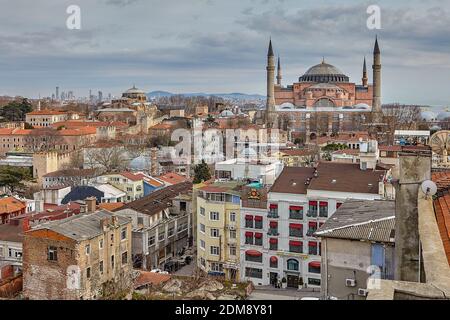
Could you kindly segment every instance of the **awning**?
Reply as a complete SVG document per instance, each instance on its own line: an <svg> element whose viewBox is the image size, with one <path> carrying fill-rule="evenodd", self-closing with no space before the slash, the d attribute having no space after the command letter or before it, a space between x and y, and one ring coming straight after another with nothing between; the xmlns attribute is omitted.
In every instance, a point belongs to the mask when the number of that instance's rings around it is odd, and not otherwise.
<svg viewBox="0 0 450 320"><path fill-rule="evenodd" d="M318 245L318 243L316 242L309 242L309 246L313 247L317 247Z"/></svg>
<svg viewBox="0 0 450 320"><path fill-rule="evenodd" d="M291 241L288 243L292 246L302 246L302 242L298 241Z"/></svg>
<svg viewBox="0 0 450 320"><path fill-rule="evenodd" d="M262 255L262 253L258 251L254 250L248 250L247 252L246 250L246 255L253 257L261 257Z"/></svg>
<svg viewBox="0 0 450 320"><path fill-rule="evenodd" d="M337 210L338 209L342 206L342 203L337 203L336 206Z"/></svg>
<svg viewBox="0 0 450 320"><path fill-rule="evenodd" d="M253 220L253 216L251 215L246 215L246 218L244 219L249 220Z"/></svg>
<svg viewBox="0 0 450 320"><path fill-rule="evenodd" d="M278 222L274 221L271 221L269 225L270 225L271 228L276 228L278 226Z"/></svg>
<svg viewBox="0 0 450 320"><path fill-rule="evenodd" d="M260 239L264 236L263 235L262 233L255 233L255 238Z"/></svg>
<svg viewBox="0 0 450 320"><path fill-rule="evenodd" d="M310 200L309 205L313 206L317 206L317 201L311 201Z"/></svg>
<svg viewBox="0 0 450 320"><path fill-rule="evenodd" d="M278 205L274 204L270 204L270 207L268 208L273 209L277 209L278 207Z"/></svg>
<svg viewBox="0 0 450 320"><path fill-rule="evenodd" d="M303 210L303 207L299 206L290 206L290 210L294 210L299 211Z"/></svg>
<svg viewBox="0 0 450 320"><path fill-rule="evenodd" d="M317 227L317 222L309 222L309 226L312 227Z"/></svg>
<svg viewBox="0 0 450 320"><path fill-rule="evenodd" d="M255 215L254 220L260 222L258 221L263 221L263 217L261 216L256 216Z"/></svg>
<svg viewBox="0 0 450 320"><path fill-rule="evenodd" d="M246 232L245 235L247 237L253 237L254 233L253 235L253 232Z"/></svg>
<svg viewBox="0 0 450 320"><path fill-rule="evenodd" d="M272 238L268 241L272 244L277 244L278 243L278 239L274 238Z"/></svg>
<svg viewBox="0 0 450 320"><path fill-rule="evenodd" d="M292 224L294 223L290 224L290 228L299 230L303 229L303 225L301 224Z"/></svg>
<svg viewBox="0 0 450 320"><path fill-rule="evenodd" d="M320 202L320 207L328 207L328 202Z"/></svg>
<svg viewBox="0 0 450 320"><path fill-rule="evenodd" d="M310 267L319 268L321 267L321 262L310 262L309 265Z"/></svg>
<svg viewBox="0 0 450 320"><path fill-rule="evenodd" d="M278 258L274 256L273 255L270 259L270 262L275 263L279 262L278 261Z"/></svg>

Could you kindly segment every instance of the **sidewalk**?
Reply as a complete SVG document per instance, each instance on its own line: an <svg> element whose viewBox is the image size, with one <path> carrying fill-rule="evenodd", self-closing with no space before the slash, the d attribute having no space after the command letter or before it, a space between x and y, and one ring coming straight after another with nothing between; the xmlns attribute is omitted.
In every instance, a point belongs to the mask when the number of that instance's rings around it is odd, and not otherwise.
<svg viewBox="0 0 450 320"><path fill-rule="evenodd" d="M321 294L319 289L303 289L299 290L291 288L281 289L277 289L271 286L260 286L256 287L252 294L249 296L249 300L298 300L305 297L316 297L320 298Z"/></svg>

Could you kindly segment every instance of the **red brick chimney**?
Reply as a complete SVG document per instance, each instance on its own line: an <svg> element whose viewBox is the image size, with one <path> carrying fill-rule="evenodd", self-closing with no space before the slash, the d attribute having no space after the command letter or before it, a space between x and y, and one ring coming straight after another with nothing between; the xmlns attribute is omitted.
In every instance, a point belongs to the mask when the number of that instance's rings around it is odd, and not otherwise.
<svg viewBox="0 0 450 320"><path fill-rule="evenodd" d="M86 199L85 202L87 206L87 213L94 213L96 211L97 203L97 199L94 197L90 197Z"/></svg>

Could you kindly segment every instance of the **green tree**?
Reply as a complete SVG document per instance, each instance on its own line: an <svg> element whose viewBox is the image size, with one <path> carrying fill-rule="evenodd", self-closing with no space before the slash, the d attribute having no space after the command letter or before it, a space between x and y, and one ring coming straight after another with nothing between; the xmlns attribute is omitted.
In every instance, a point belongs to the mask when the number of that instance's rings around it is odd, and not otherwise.
<svg viewBox="0 0 450 320"><path fill-rule="evenodd" d="M5 121L24 121L25 119L25 115L33 110L33 108L30 102L25 98L20 101L13 101L8 104L1 109L0 112L0 116L4 118Z"/></svg>
<svg viewBox="0 0 450 320"><path fill-rule="evenodd" d="M207 181L211 179L211 174L210 170L208 166L203 159L202 162L194 167L194 179L193 183L196 184L203 183L201 182Z"/></svg>
<svg viewBox="0 0 450 320"><path fill-rule="evenodd" d="M18 192L21 193L25 188L24 182L34 180L29 169L24 168L7 166L2 166L4 167L0 167L0 187L6 188L8 190L12 193Z"/></svg>

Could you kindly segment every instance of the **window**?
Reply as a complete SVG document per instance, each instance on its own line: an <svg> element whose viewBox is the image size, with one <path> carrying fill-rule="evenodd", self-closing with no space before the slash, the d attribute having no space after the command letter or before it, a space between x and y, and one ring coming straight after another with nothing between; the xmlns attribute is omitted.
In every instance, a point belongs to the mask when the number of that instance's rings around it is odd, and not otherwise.
<svg viewBox="0 0 450 320"><path fill-rule="evenodd" d="M200 214L201 216L205 216L205 208L201 207L200 208Z"/></svg>
<svg viewBox="0 0 450 320"><path fill-rule="evenodd" d="M201 266L206 267L206 260L204 258L200 258L200 262Z"/></svg>
<svg viewBox="0 0 450 320"><path fill-rule="evenodd" d="M230 252L230 256L236 256L237 252L236 246L230 246L229 250Z"/></svg>
<svg viewBox="0 0 450 320"><path fill-rule="evenodd" d="M103 239L100 239L99 242L99 249L103 249L104 245L104 243Z"/></svg>
<svg viewBox="0 0 450 320"><path fill-rule="evenodd" d="M289 229L289 236L292 237L302 238L303 236L303 225L301 224L290 224Z"/></svg>
<svg viewBox="0 0 450 320"><path fill-rule="evenodd" d="M4 255L4 251L3 247L0 247L0 257L3 257Z"/></svg>
<svg viewBox="0 0 450 320"><path fill-rule="evenodd" d="M302 220L303 218L303 207L297 206L291 206L290 208L289 219L296 220Z"/></svg>
<svg viewBox="0 0 450 320"><path fill-rule="evenodd" d="M253 243L253 236L254 236L252 232L246 232L245 235L245 244L252 245L253 245L254 241Z"/></svg>
<svg viewBox="0 0 450 320"><path fill-rule="evenodd" d="M297 260L293 259L289 259L287 262L287 269L290 271L299 271L299 262Z"/></svg>
<svg viewBox="0 0 450 320"><path fill-rule="evenodd" d="M261 279L262 279L263 275L263 273L262 269L250 268L246 268L245 273L246 277Z"/></svg>
<svg viewBox="0 0 450 320"><path fill-rule="evenodd" d="M220 252L220 251L219 247L215 246L211 246L210 249L210 251L211 255L215 255L218 256Z"/></svg>
<svg viewBox="0 0 450 320"><path fill-rule="evenodd" d="M274 251L278 250L278 239L272 238L269 241L269 249L272 250L276 250Z"/></svg>
<svg viewBox="0 0 450 320"><path fill-rule="evenodd" d="M309 248L308 253L311 255L317 255L318 253L318 243L316 242L309 242L309 246L308 246Z"/></svg>
<svg viewBox="0 0 450 320"><path fill-rule="evenodd" d="M314 286L321 286L321 281L320 279L308 278L308 284Z"/></svg>
<svg viewBox="0 0 450 320"><path fill-rule="evenodd" d="M114 243L114 235L112 232L110 238L112 243L113 241Z"/></svg>
<svg viewBox="0 0 450 320"><path fill-rule="evenodd" d="M128 263L128 257L127 252L123 252L125 253L122 253L122 265L124 265Z"/></svg>
<svg viewBox="0 0 450 320"><path fill-rule="evenodd" d="M137 220L138 225L143 225L144 223L144 218L142 217L138 217Z"/></svg>
<svg viewBox="0 0 450 320"><path fill-rule="evenodd" d="M247 215L245 219L246 220L245 225L246 228L253 228L254 226L253 216L249 215Z"/></svg>
<svg viewBox="0 0 450 320"><path fill-rule="evenodd" d="M230 239L236 239L237 235L236 230L230 230Z"/></svg>
<svg viewBox="0 0 450 320"><path fill-rule="evenodd" d="M211 237L214 238L218 238L219 236L219 230L214 228L212 229L211 230Z"/></svg>
<svg viewBox="0 0 450 320"><path fill-rule="evenodd" d="M103 261L100 261L99 264L99 270L102 275L104 271L104 268Z"/></svg>
<svg viewBox="0 0 450 320"><path fill-rule="evenodd" d="M308 269L309 273L320 274L321 272L321 266L320 262L311 262L310 264L309 262Z"/></svg>
<svg viewBox="0 0 450 320"><path fill-rule="evenodd" d="M211 263L211 271L216 272L223 272L223 265L220 263Z"/></svg>
<svg viewBox="0 0 450 320"><path fill-rule="evenodd" d="M327 218L328 216L328 203L326 202L320 202L319 211L319 217L323 217Z"/></svg>
<svg viewBox="0 0 450 320"><path fill-rule="evenodd" d="M245 260L251 262L262 263L263 261L263 257L262 253L261 253L257 251L249 250L251 251L247 251L245 255Z"/></svg>
<svg viewBox="0 0 450 320"><path fill-rule="evenodd" d="M254 245L258 246L262 246L263 244L263 234L261 233L255 233L255 240Z"/></svg>
<svg viewBox="0 0 450 320"><path fill-rule="evenodd" d="M230 212L230 222L236 222L236 213L234 212Z"/></svg>
<svg viewBox="0 0 450 320"><path fill-rule="evenodd" d="M296 241L290 241L289 244L289 251L293 253L303 253L303 246L302 242Z"/></svg>
<svg viewBox="0 0 450 320"><path fill-rule="evenodd" d="M259 229L259 230L263 229L263 218L259 216L255 216L255 223L254 227L255 229Z"/></svg>
<svg viewBox="0 0 450 320"><path fill-rule="evenodd" d="M219 213L217 212L210 212L210 220L213 221L218 221L219 219Z"/></svg>
<svg viewBox="0 0 450 320"><path fill-rule="evenodd" d="M269 227L268 234L274 236L278 236L278 223L276 221L272 221L269 223Z"/></svg>
<svg viewBox="0 0 450 320"><path fill-rule="evenodd" d="M165 232L163 231L161 232L160 233L159 231L158 240L161 242L165 240Z"/></svg>
<svg viewBox="0 0 450 320"><path fill-rule="evenodd" d="M169 238L173 236L174 234L174 227L173 226L169 228L168 231L168 236Z"/></svg>
<svg viewBox="0 0 450 320"><path fill-rule="evenodd" d="M180 203L180 211L185 212L187 211L187 207L186 202L182 201Z"/></svg>
<svg viewBox="0 0 450 320"><path fill-rule="evenodd" d="M52 246L48 248L48 260L51 261L57 261L57 248Z"/></svg>
<svg viewBox="0 0 450 320"><path fill-rule="evenodd" d="M317 205L317 201L310 201L309 204L309 211L307 215L309 217L317 217L317 209L318 211Z"/></svg>
<svg viewBox="0 0 450 320"><path fill-rule="evenodd" d="M204 250L205 248L205 241L204 240L200 240L200 248Z"/></svg>
<svg viewBox="0 0 450 320"><path fill-rule="evenodd" d="M115 265L115 258L113 254L111 257L111 268L114 269Z"/></svg>
<svg viewBox="0 0 450 320"><path fill-rule="evenodd" d="M307 235L308 237L312 237L317 230L317 223L315 222L311 222L310 221L308 230Z"/></svg>
<svg viewBox="0 0 450 320"><path fill-rule="evenodd" d="M85 246L85 254L88 255L89 255L91 250L90 249L90 244L89 244Z"/></svg>
<svg viewBox="0 0 450 320"><path fill-rule="evenodd" d="M121 240L123 240L127 239L127 228L122 228L121 233Z"/></svg>
<svg viewBox="0 0 450 320"><path fill-rule="evenodd" d="M274 256L270 258L270 268L278 268L278 258Z"/></svg>
<svg viewBox="0 0 450 320"><path fill-rule="evenodd" d="M278 205L274 204L270 204L269 208L269 212L268 217L271 218L278 218Z"/></svg>
<svg viewBox="0 0 450 320"><path fill-rule="evenodd" d="M86 270L86 277L89 279L91 276L91 269L89 266Z"/></svg>
<svg viewBox="0 0 450 320"><path fill-rule="evenodd" d="M205 234L205 231L206 229L204 224L200 224L200 232L204 234Z"/></svg>

